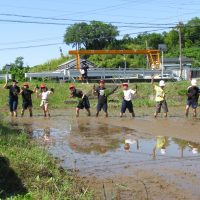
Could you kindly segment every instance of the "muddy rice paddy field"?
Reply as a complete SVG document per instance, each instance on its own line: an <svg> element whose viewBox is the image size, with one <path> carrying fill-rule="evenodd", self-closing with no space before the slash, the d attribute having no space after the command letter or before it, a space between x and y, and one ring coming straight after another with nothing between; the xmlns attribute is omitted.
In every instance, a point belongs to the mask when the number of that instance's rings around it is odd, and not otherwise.
<svg viewBox="0 0 200 200"><path fill-rule="evenodd" d="M133 119L128 115L123 118L119 118L117 112L113 110L108 118L105 119L102 112L99 118L87 117L83 111L78 119L75 116L74 110L69 109L63 110L51 110L51 118L44 118L38 110L33 118L28 117L12 119L9 117L4 118L5 121L11 123L13 127L21 128L28 132L33 139L37 141L53 155L59 159L62 167L68 169L69 172L81 177L86 180L89 189L94 190L97 199L122 199L127 200L131 199L142 200L146 199L159 200L183 199L200 200L200 118L193 119L192 117L184 118L184 107L175 107L170 109L170 116L166 119L161 116L156 119L152 117L153 109L151 108L144 109L138 108L136 111L137 118Z"/></svg>

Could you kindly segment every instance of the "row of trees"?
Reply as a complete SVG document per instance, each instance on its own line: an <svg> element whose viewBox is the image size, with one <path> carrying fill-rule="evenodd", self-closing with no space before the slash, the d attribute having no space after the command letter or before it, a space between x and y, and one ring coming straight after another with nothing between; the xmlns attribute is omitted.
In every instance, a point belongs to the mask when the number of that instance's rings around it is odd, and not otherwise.
<svg viewBox="0 0 200 200"><path fill-rule="evenodd" d="M28 72L30 68L29 66L25 66L24 63L24 58L22 57L17 57L14 62L15 63L11 63L8 65L6 65L3 67L1 72L6 74L7 73L11 73L13 79L15 79L23 81L25 79L24 74Z"/></svg>
<svg viewBox="0 0 200 200"><path fill-rule="evenodd" d="M199 49L200 41L200 19L196 17L192 19L185 24L181 23L168 32L158 33L148 33L140 34L136 37L132 37L127 34L122 39L118 39L119 33L117 27L110 24L106 24L102 22L94 21L90 23L77 23L67 28L64 37L64 42L68 45L72 45L73 47L77 47L77 49L141 49L145 49L147 43L148 48L157 49L159 44L163 44L163 43L167 45L167 51L165 56L170 57L177 57L179 54L179 39L178 30L180 27L182 38L183 55L194 59L193 66L200 66L200 53ZM89 59L94 62L96 65L108 67L117 66L121 66L122 59L118 56L97 56L89 56ZM144 56L127 56L127 67L144 67L146 63ZM106 61L105 58L109 58L110 59Z"/></svg>

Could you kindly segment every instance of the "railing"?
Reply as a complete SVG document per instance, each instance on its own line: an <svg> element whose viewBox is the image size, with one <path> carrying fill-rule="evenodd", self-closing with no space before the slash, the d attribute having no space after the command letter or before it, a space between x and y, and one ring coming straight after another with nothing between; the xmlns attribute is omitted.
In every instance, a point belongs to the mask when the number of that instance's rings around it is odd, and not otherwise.
<svg viewBox="0 0 200 200"><path fill-rule="evenodd" d="M146 79L151 78L152 74L159 78L160 77L161 79L161 72L160 70L156 70L136 69L126 69L120 68L116 69L110 68L96 68L88 70L88 77L93 78L110 79L108 78L125 79L139 79L137 78ZM72 69L68 70L63 70L52 72L31 73L27 73L25 74L25 78L30 78L30 80L33 78L43 78L48 77L52 78L73 79L77 77L81 76L80 71L75 69ZM167 76L169 77L167 78L173 78L174 76L172 71L166 70L168 71L164 71L164 75Z"/></svg>
<svg viewBox="0 0 200 200"><path fill-rule="evenodd" d="M0 80L5 80L6 81L12 79L12 75L10 74L0 74Z"/></svg>

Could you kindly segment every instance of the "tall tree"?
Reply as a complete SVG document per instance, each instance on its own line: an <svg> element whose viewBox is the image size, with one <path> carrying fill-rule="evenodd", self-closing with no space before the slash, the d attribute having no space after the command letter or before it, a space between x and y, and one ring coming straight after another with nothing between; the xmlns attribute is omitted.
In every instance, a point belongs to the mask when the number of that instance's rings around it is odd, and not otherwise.
<svg viewBox="0 0 200 200"><path fill-rule="evenodd" d="M189 21L188 22L184 27L184 45L187 47L195 46L199 46L200 44L200 18L196 17L197 18L194 18Z"/></svg>
<svg viewBox="0 0 200 200"><path fill-rule="evenodd" d="M86 23L77 23L67 28L64 37L64 42L69 45L71 44L74 48L75 46L78 48L84 47L86 49L103 49L107 47L111 43L115 40L119 33L116 26L115 26L98 21L93 21L88 24Z"/></svg>

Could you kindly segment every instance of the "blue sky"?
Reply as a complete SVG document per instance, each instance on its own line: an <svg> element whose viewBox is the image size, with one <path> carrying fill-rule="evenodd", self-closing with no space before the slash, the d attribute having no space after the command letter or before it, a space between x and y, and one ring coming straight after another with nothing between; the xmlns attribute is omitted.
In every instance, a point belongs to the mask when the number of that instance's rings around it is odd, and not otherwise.
<svg viewBox="0 0 200 200"><path fill-rule="evenodd" d="M20 56L24 57L25 64L32 66L42 63L50 59L60 57L59 48L61 47L64 53L67 54L67 51L72 47L66 46L63 42L63 36L68 25L75 22L71 20L98 20L108 22L121 22L123 23L114 24L119 26L120 35L129 34L136 35L136 33L141 32L157 30L157 32L167 31L168 29L159 30L162 28L156 27L147 27L147 23L164 24L174 24L180 21L186 22L194 17L200 17L200 0L176 0L178 1L170 0L161 1L159 0L148 1L150 0L103 0L99 1L85 0L75 0L71 1L67 0L36 0L32 1L24 0L8 0L6 1L0 1L0 68L6 64L14 61L16 57ZM66 25L52 25L36 24L14 23L2 21L3 20L11 20L49 22L66 23ZM64 21L57 21L38 19L31 19L14 16L7 16L4 14L22 15L26 15L38 17L64 18L70 20ZM124 27L126 23L145 23L142 25ZM51 46L35 47L30 46L47 45ZM29 48L22 48L20 47L31 47ZM10 49L8 48L18 48L16 49Z"/></svg>

